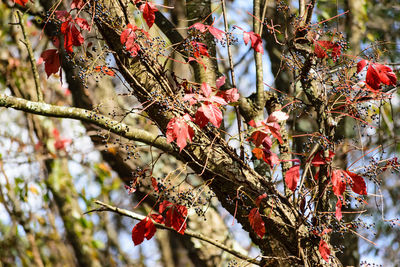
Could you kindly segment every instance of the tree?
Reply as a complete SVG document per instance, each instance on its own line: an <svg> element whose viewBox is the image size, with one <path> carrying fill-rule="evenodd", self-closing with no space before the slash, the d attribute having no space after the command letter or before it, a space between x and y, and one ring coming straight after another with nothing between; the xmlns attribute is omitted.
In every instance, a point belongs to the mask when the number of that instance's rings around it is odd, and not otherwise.
<svg viewBox="0 0 400 267"><path fill-rule="evenodd" d="M379 186L387 170L398 171L397 157L383 154L385 146L377 146L388 134L397 145L396 132L390 125L394 117L374 107L375 103L388 103L398 87L396 72L384 59L380 49L391 46L375 44L359 54L359 47L364 40L354 27L360 20L351 1L345 3L349 11L333 15L331 7L318 7L316 1L299 1L298 9L282 1L271 3L254 0L251 12L241 14L237 3L202 1L174 1L174 9L154 1L10 1L5 3L1 18L12 23L3 25L6 40L18 53L8 52L3 60L9 64L0 69L4 86L10 92L0 94L0 106L23 111L26 119L17 124L22 137L7 136L34 157L27 162L34 161L36 180L41 192L20 180L9 181L11 170L1 169L6 182L2 185L0 198L14 227L21 225L26 237L8 238L2 245L14 242L13 252L1 254L10 264L19 261L41 265L56 264L55 251L65 251L58 264L86 266L147 264L142 257L133 262L116 236L120 225L131 227L133 245L143 246L156 235L163 266L187 265L210 266L231 263L236 259L262 266L320 266L332 264L340 266L350 259L358 264L358 257L340 257L341 253L355 252L357 248L346 249L366 222L358 219L374 198L367 196L374 186ZM229 226L219 212L222 208L243 228L259 251L254 258L236 243L229 233ZM64 137L59 120L49 118L66 118L80 121L84 140ZM29 202L28 191L44 198L40 202L49 218L36 218L22 203ZM75 155L88 153L80 146L89 142L102 157L96 165L87 160L77 160ZM277 76L274 86L265 82L263 54L269 54L272 72ZM116 202L128 199L127 193L132 194L136 211L119 208ZM367 140L369 147L364 145L370 127L378 129L380 140ZM118 215L111 218L103 210L136 219L136 223L123 223ZM73 176L84 176L87 190L79 190ZM338 27L345 18L350 47ZM28 241L31 252L26 257L17 244ZM101 190L94 204L90 199L92 184ZM46 247L42 232L49 229L54 236L44 235L56 245ZM242 76L252 80L253 91L243 88ZM116 174L125 183L126 193L122 195L115 178ZM99 244L93 236L103 233L108 244ZM398 219L387 219L382 212L382 223L398 225ZM54 224L54 214L61 219L63 227ZM359 132L353 141L348 129ZM322 11L324 17L314 18L315 11ZM101 216L100 222L96 222L88 216ZM60 242L62 235L68 240L67 244ZM38 231L33 224L42 221ZM13 232L7 226L1 233ZM230 255L224 260L221 250ZM240 70L243 61L248 67ZM386 122L380 124L380 114Z"/></svg>

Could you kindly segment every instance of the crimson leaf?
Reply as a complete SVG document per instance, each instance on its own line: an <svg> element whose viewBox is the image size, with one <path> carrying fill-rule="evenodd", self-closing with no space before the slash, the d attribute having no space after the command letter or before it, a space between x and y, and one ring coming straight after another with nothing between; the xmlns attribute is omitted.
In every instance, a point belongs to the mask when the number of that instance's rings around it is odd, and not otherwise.
<svg viewBox="0 0 400 267"><path fill-rule="evenodd" d="M265 234L265 226L264 221L263 221L259 212L258 208L253 208L250 212L248 217L250 225L256 234L262 239Z"/></svg>
<svg viewBox="0 0 400 267"><path fill-rule="evenodd" d="M19 4L17 5L25 6L28 1L29 0L14 0L14 3Z"/></svg>
<svg viewBox="0 0 400 267"><path fill-rule="evenodd" d="M350 177L351 178L351 182L350 185L353 191L354 192L361 195L367 195L366 185L364 179L360 176L356 174L349 171L345 171Z"/></svg>
<svg viewBox="0 0 400 267"><path fill-rule="evenodd" d="M181 205L175 204L167 210L165 220L165 224L167 227L171 227L175 229L178 233L183 234L186 228L186 221L185 219L187 215L187 209L186 207Z"/></svg>
<svg viewBox="0 0 400 267"><path fill-rule="evenodd" d="M167 142L170 143L176 139L177 144L180 149L180 152L187 144L187 140L188 138L190 142L194 136L194 132L192 128L192 127L187 123L193 119L187 113L183 116L177 117L171 119L168 124L167 127L166 134L167 138Z"/></svg>
<svg viewBox="0 0 400 267"><path fill-rule="evenodd" d="M262 42L260 35L253 32L244 32L243 35L243 39L246 45L247 45L250 39L251 42L251 47L257 52L264 54Z"/></svg>
<svg viewBox="0 0 400 267"><path fill-rule="evenodd" d="M291 191L295 191L300 175L300 165L294 165L296 166L292 166L286 173L285 178L285 182L287 186Z"/></svg>
<svg viewBox="0 0 400 267"><path fill-rule="evenodd" d="M330 251L330 250L326 242L322 239L321 238L319 245L319 251L323 259L327 262L329 261Z"/></svg>
<svg viewBox="0 0 400 267"><path fill-rule="evenodd" d="M155 19L155 12L159 11L158 10L153 3L147 2L146 0L146 3L141 5L140 8L140 9L143 13L143 17L145 20L149 28L151 28L154 23Z"/></svg>
<svg viewBox="0 0 400 267"><path fill-rule="evenodd" d="M344 170L333 170L331 178L331 181L334 194L338 197L342 196L345 190L346 186L346 177L344 172L342 171Z"/></svg>
<svg viewBox="0 0 400 267"><path fill-rule="evenodd" d="M152 220L146 217L138 223L135 226L132 230L132 242L133 240L135 246L141 244L144 240L145 236L147 240L150 240L154 235L156 231L156 228Z"/></svg>
<svg viewBox="0 0 400 267"><path fill-rule="evenodd" d="M342 218L342 213L341 211L342 207L342 203L340 198L339 197L336 204L336 208L335 215L338 221L340 221Z"/></svg>
<svg viewBox="0 0 400 267"><path fill-rule="evenodd" d="M44 61L45 67L45 71L48 77L52 74L54 74L58 72L60 68L60 63L59 54L57 49L51 49L43 51L40 57L38 62L40 63L43 61Z"/></svg>

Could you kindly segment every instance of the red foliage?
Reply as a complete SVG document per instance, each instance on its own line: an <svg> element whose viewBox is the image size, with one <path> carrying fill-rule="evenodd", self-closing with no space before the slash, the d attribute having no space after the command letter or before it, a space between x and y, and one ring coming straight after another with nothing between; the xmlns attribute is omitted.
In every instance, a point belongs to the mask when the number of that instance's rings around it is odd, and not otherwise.
<svg viewBox="0 0 400 267"><path fill-rule="evenodd" d="M330 250L327 243L322 239L321 238L319 245L319 251L323 259L327 262L329 261L330 251Z"/></svg>
<svg viewBox="0 0 400 267"><path fill-rule="evenodd" d="M193 54L195 58L199 58L201 55L209 57L209 55L207 49L207 45L204 44L204 43L193 41L190 42L190 43L193 49Z"/></svg>
<svg viewBox="0 0 400 267"><path fill-rule="evenodd" d="M187 216L187 209L186 207L182 205L174 204L166 200L165 200L160 204L159 208L159 212L160 214L164 213L165 210L167 210L165 214L165 224L167 227L171 227L177 231L178 233L183 234L186 228L186 222L185 220Z"/></svg>
<svg viewBox="0 0 400 267"><path fill-rule="evenodd" d="M256 234L262 239L265 234L265 224L260 215L258 208L253 208L250 212L248 216L250 225Z"/></svg>
<svg viewBox="0 0 400 267"><path fill-rule="evenodd" d="M59 54L57 49L50 49L43 51L38 61L38 64L42 63L44 60L45 67L45 71L48 77L52 74L53 74L57 73L60 69L60 61Z"/></svg>
<svg viewBox="0 0 400 267"><path fill-rule="evenodd" d="M190 28L194 28L198 30L202 33L204 33L208 30L215 38L221 41L225 38L225 32L216 28L212 26L203 24L203 23L198 22L189 27Z"/></svg>
<svg viewBox="0 0 400 267"><path fill-rule="evenodd" d="M335 215L338 221L340 221L342 218L342 213L341 211L342 207L342 203L341 198L338 198L336 205L336 208Z"/></svg>
<svg viewBox="0 0 400 267"><path fill-rule="evenodd" d="M151 28L154 23L155 19L155 12L159 11L158 10L153 3L146 1L146 3L141 5L140 8L140 9L143 13L143 17L145 20L149 28Z"/></svg>
<svg viewBox="0 0 400 267"><path fill-rule="evenodd" d="M132 242L133 240L135 246L141 244L144 240L145 237L149 241L154 235L156 231L156 228L152 220L147 217L135 225L135 226L132 230Z"/></svg>
<svg viewBox="0 0 400 267"><path fill-rule="evenodd" d="M255 199L255 205L256 203L257 207L259 207L261 203L261 201L267 197L267 194L265 193L257 197L256 201Z"/></svg>
<svg viewBox="0 0 400 267"><path fill-rule="evenodd" d="M332 173L331 180L333 191L334 194L338 197L342 196L346 188L346 175L344 171L342 170L333 170Z"/></svg>
<svg viewBox="0 0 400 267"><path fill-rule="evenodd" d="M77 19L69 19L65 21L61 24L61 32L64 36L64 46L66 50L69 54L73 52L73 46L80 46L84 43L84 39L81 33L77 28L75 25L75 23L83 30L87 30L90 28L89 25L85 19L79 18L75 18Z"/></svg>
<svg viewBox="0 0 400 267"><path fill-rule="evenodd" d="M83 0L73 0L70 7L72 9L79 9L83 8L84 4L85 6L85 1Z"/></svg>
<svg viewBox="0 0 400 267"><path fill-rule="evenodd" d="M215 105L211 103L207 103L205 104L201 104L201 106L197 111L195 117L195 121L197 125L201 128L202 128L207 125L208 122L211 122L215 127L219 128L221 124L222 120L222 111Z"/></svg>
<svg viewBox="0 0 400 267"><path fill-rule="evenodd" d="M126 29L122 32L120 38L121 44L125 45L126 50L129 52L130 52L131 56L133 57L137 56L138 52L139 50L140 52L140 46L135 41L137 37L135 31L138 30L137 26L129 24L128 24Z"/></svg>
<svg viewBox="0 0 400 267"><path fill-rule="evenodd" d="M106 66L97 66L93 68L95 69L94 70L97 72L101 72L105 74L113 77L115 76L115 72Z"/></svg>
<svg viewBox="0 0 400 267"><path fill-rule="evenodd" d="M314 43L315 49L314 47L314 52L318 58L327 58L328 56L327 52L325 51L331 51L331 55L334 60L341 55L341 48L339 44L331 42L332 41L327 41L321 40L323 41L315 41Z"/></svg>
<svg viewBox="0 0 400 267"><path fill-rule="evenodd" d="M324 158L323 151L318 151L313 158L311 164L316 167L318 166L328 164L326 163L331 162L335 154L334 152L329 150L329 155L326 159L325 156Z"/></svg>
<svg viewBox="0 0 400 267"><path fill-rule="evenodd" d="M378 63L374 63L370 61L365 60L361 60L357 65L357 73L361 72L368 64L366 76L366 84L371 87L375 91L380 89L382 83L386 85L396 85L397 81L397 78L395 74L390 67Z"/></svg>
<svg viewBox="0 0 400 267"><path fill-rule="evenodd" d="M247 45L250 39L251 42L251 47L257 52L264 54L264 53L261 36L251 31L252 32L244 32L243 35L243 39L246 45Z"/></svg>
<svg viewBox="0 0 400 267"><path fill-rule="evenodd" d="M15 3L22 6L25 6L28 1L29 0L13 0L14 2Z"/></svg>
<svg viewBox="0 0 400 267"><path fill-rule="evenodd" d="M300 176L300 165L293 165L286 173L285 178L285 182L287 186L290 190L294 192L297 186L298 181Z"/></svg>
<svg viewBox="0 0 400 267"><path fill-rule="evenodd" d="M178 117L172 118L169 122L167 126L166 134L167 138L167 142L170 143L176 139L177 144L180 149L180 152L187 144L187 140L188 138L190 142L194 136L194 132L192 128L188 123L189 121L193 121L189 114L186 113L185 115Z"/></svg>
<svg viewBox="0 0 400 267"><path fill-rule="evenodd" d="M363 195L367 195L366 185L364 179L360 176L356 174L349 171L344 171L350 176L351 180L350 185L352 189L352 191L358 194Z"/></svg>

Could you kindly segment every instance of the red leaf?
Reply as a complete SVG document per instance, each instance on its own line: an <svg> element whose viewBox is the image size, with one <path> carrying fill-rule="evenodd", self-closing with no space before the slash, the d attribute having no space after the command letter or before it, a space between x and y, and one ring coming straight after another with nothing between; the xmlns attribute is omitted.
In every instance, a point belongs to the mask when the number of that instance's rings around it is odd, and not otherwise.
<svg viewBox="0 0 400 267"><path fill-rule="evenodd" d="M57 49L51 49L43 51L39 59L39 62L44 61L45 67L45 71L48 77L52 74L54 74L58 72L60 68L60 63L59 54Z"/></svg>
<svg viewBox="0 0 400 267"><path fill-rule="evenodd" d="M221 124L222 120L222 111L215 105L211 103L209 104L201 104L201 107L197 110L196 115L196 120L195 118L196 124L197 124L202 128L209 122L211 122L215 127L219 128Z"/></svg>
<svg viewBox="0 0 400 267"><path fill-rule="evenodd" d="M72 9L79 9L83 8L83 7L85 4L84 0L73 0L70 7Z"/></svg>
<svg viewBox="0 0 400 267"><path fill-rule="evenodd" d="M332 172L331 181L334 194L338 197L342 196L345 190L346 186L346 179L345 172L342 170L333 170Z"/></svg>
<svg viewBox="0 0 400 267"><path fill-rule="evenodd" d="M173 205L174 204L166 200L164 200L159 206L159 212L160 214L164 212L168 207Z"/></svg>
<svg viewBox="0 0 400 267"><path fill-rule="evenodd" d="M259 34L255 34L254 32L244 32L243 35L243 39L246 45L247 45L250 39L251 43L251 47L257 52L264 54L262 42L262 40Z"/></svg>
<svg viewBox="0 0 400 267"><path fill-rule="evenodd" d="M361 60L357 65L357 73L361 72L366 66L368 63L368 66L366 76L366 84L372 88L373 90L377 90L380 89L381 83L385 84L386 85L396 85L397 81L397 78L395 74L390 67L378 63L374 63L366 60Z"/></svg>
<svg viewBox="0 0 400 267"><path fill-rule="evenodd" d="M61 32L64 36L64 46L66 50L69 54L73 52L73 46L80 46L84 43L84 39L81 33L72 22L72 20L68 20L64 22L63 22L61 26Z"/></svg>
<svg viewBox="0 0 400 267"><path fill-rule="evenodd" d="M338 221L340 221L342 218L342 213L341 211L342 207L342 203L340 198L339 197L336 204L336 208L335 215Z"/></svg>
<svg viewBox="0 0 400 267"><path fill-rule="evenodd" d="M311 162L311 163L313 166L317 166L324 165L331 161L335 154L333 151L329 150L329 157L327 158L326 159L323 155L323 150L322 152L321 150L316 153Z"/></svg>
<svg viewBox="0 0 400 267"><path fill-rule="evenodd" d="M222 76L217 79L216 82L217 89L218 89L225 84L226 78L223 74Z"/></svg>
<svg viewBox="0 0 400 267"><path fill-rule="evenodd" d="M265 234L265 226L264 221L263 221L259 212L258 208L253 208L250 212L248 217L250 225L256 234L262 239Z"/></svg>
<svg viewBox="0 0 400 267"><path fill-rule="evenodd" d="M269 150L265 149L263 149L264 154L263 155L263 159L271 168L275 165L279 164L279 159L277 155Z"/></svg>
<svg viewBox="0 0 400 267"><path fill-rule="evenodd" d="M159 214L151 214L150 216L154 221L158 223L163 224L164 222L165 221L163 216Z"/></svg>
<svg viewBox="0 0 400 267"><path fill-rule="evenodd" d="M364 179L360 176L356 174L349 171L345 171L350 177L351 178L351 182L350 185L353 191L354 192L361 195L367 195L366 185Z"/></svg>
<svg viewBox="0 0 400 267"><path fill-rule="evenodd" d="M286 173L285 178L285 182L287 186L290 190L294 192L297 186L298 181L300 176L300 165L294 165L296 166L292 166Z"/></svg>
<svg viewBox="0 0 400 267"><path fill-rule="evenodd" d="M212 91L211 87L206 83L204 81L201 85L201 89L200 87L202 94L203 92L204 96L208 98L211 95Z"/></svg>
<svg viewBox="0 0 400 267"><path fill-rule="evenodd" d="M130 24L128 24L126 29L122 32L120 38L121 44L125 45L126 50L129 52L130 52L131 56L135 57L140 49L139 43L138 45L135 41L135 40L137 37L136 33L134 32L139 29L137 27Z"/></svg>
<svg viewBox="0 0 400 267"><path fill-rule="evenodd" d="M147 2L146 0L146 3L141 5L140 8L140 9L143 13L143 17L145 20L149 28L151 28L154 23L155 19L155 12L159 11L158 10L153 3Z"/></svg>
<svg viewBox="0 0 400 267"><path fill-rule="evenodd" d="M146 217L138 223L135 226L132 230L132 239L134 243L135 246L141 244L144 240L145 236L147 240L150 240L154 235L156 231L156 228L152 220Z"/></svg>
<svg viewBox="0 0 400 267"><path fill-rule="evenodd" d="M283 144L283 141L280 132L280 127L278 123L274 122L275 123L266 123L265 125L266 127L274 137L278 140L280 144Z"/></svg>
<svg viewBox="0 0 400 267"><path fill-rule="evenodd" d="M17 5L25 6L28 1L29 0L14 0L14 3L19 4Z"/></svg>
<svg viewBox="0 0 400 267"><path fill-rule="evenodd" d="M97 72L101 72L105 74L113 77L115 76L115 72L106 66L97 66L93 68L95 69L94 70Z"/></svg>
<svg viewBox="0 0 400 267"><path fill-rule="evenodd" d="M257 200L256 198L255 202L258 208L260 205L262 200L266 198L267 196L267 194L265 193L257 197Z"/></svg>
<svg viewBox="0 0 400 267"><path fill-rule="evenodd" d="M326 242L322 239L321 238L319 245L319 251L323 259L327 262L329 261L330 251L330 250Z"/></svg>
<svg viewBox="0 0 400 267"><path fill-rule="evenodd" d="M199 58L201 54L202 55L205 56L210 57L207 50L207 45L204 44L204 43L192 41L190 43L193 49L193 54L195 58Z"/></svg>
<svg viewBox="0 0 400 267"><path fill-rule="evenodd" d="M175 204L167 210L166 215L165 224L167 227L171 227L175 229L178 233L183 234L186 228L186 223L185 219L187 215L187 208L184 206Z"/></svg>
<svg viewBox="0 0 400 267"><path fill-rule="evenodd" d="M133 241L135 246L141 244L144 240L146 228L146 217L145 219L141 221L134 226L132 230L132 241Z"/></svg>
<svg viewBox="0 0 400 267"><path fill-rule="evenodd" d="M186 113L184 116L173 118L170 120L167 126L166 134L167 138L167 142L170 143L176 139L177 144L180 149L180 152L187 144L187 139L189 139L189 143L191 141L194 135L194 132L192 128L188 123L188 122L192 120L192 119L189 114Z"/></svg>
<svg viewBox="0 0 400 267"><path fill-rule="evenodd" d="M77 25L83 30L90 30L90 26L86 19L82 18L77 18L74 20Z"/></svg>
<svg viewBox="0 0 400 267"><path fill-rule="evenodd" d="M211 34L217 39L221 41L222 41L225 36L225 32L216 28L212 26L209 26L208 29Z"/></svg>
<svg viewBox="0 0 400 267"><path fill-rule="evenodd" d="M314 47L314 52L318 58L324 58L328 57L326 50L327 51L331 51L331 55L334 59L334 60L339 56L341 55L341 47L336 43L334 43L330 41L326 41L322 40L324 41L315 41L314 43L315 49Z"/></svg>
<svg viewBox="0 0 400 267"><path fill-rule="evenodd" d="M65 149L66 145L70 144L71 142L72 144L72 140L68 138L64 139L56 139L54 145L55 149L57 150L61 150Z"/></svg>
<svg viewBox="0 0 400 267"><path fill-rule="evenodd" d="M231 89L224 91L219 91L217 94L217 96L221 97L228 103L237 102L239 100L240 96L238 92L237 88L231 88Z"/></svg>
<svg viewBox="0 0 400 267"><path fill-rule="evenodd" d="M261 145L265 138L269 138L269 134L267 132L263 131L257 131L253 132L249 139L250 141L254 143L257 147Z"/></svg>
<svg viewBox="0 0 400 267"><path fill-rule="evenodd" d="M252 152L255 156L257 159L261 159L263 156L263 149L259 148L258 149L257 147L253 149Z"/></svg>
<svg viewBox="0 0 400 267"><path fill-rule="evenodd" d="M151 177L152 185L155 191L158 192L159 190L157 180L153 177Z"/></svg>
<svg viewBox="0 0 400 267"><path fill-rule="evenodd" d="M194 28L198 30L202 33L206 32L207 30L207 25L205 25L199 22L196 23L194 23L191 27L190 25L189 30L190 28Z"/></svg>

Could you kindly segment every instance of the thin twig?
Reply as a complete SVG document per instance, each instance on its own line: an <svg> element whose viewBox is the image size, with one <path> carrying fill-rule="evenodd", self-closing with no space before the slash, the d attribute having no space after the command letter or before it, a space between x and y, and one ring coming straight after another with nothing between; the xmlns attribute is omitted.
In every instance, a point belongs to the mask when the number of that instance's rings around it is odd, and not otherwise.
<svg viewBox="0 0 400 267"><path fill-rule="evenodd" d="M240 156L243 161L245 160L245 156L243 142L242 143L243 138L242 137L241 124L242 122L241 117L238 106L235 106L235 110L237 121L238 132L240 145ZM227 46L228 57L229 63L229 67L231 75L232 84L233 88L237 88L236 85L234 67L231 48L230 45L230 41L229 37L226 38ZM226 34L229 31L227 17L225 0L221 0L222 4L222 9L224 20L224 24Z"/></svg>
<svg viewBox="0 0 400 267"><path fill-rule="evenodd" d="M16 12L19 20L18 23L21 27L22 32L24 37L24 42L23 42L27 48L29 58L31 65L34 78L35 86L37 94L37 99L39 102L43 102L43 94L41 88L39 79L39 75L34 57L33 50L29 39L27 35L26 30L22 16L22 14L18 9Z"/></svg>
<svg viewBox="0 0 400 267"><path fill-rule="evenodd" d="M246 261L257 265L261 265L260 261L255 259L256 258L251 258L245 255L218 242L217 242L210 238L198 233L189 230L185 230L185 235L204 241L217 247L237 257ZM87 212L86 213L94 212L109 211L138 220L142 220L146 218L146 216L138 214L134 212L116 207L110 205L102 202L98 200L94 202L102 207L99 209L94 209ZM154 222L154 224L157 228L164 229L172 231L176 231L173 228L165 226L165 225Z"/></svg>

